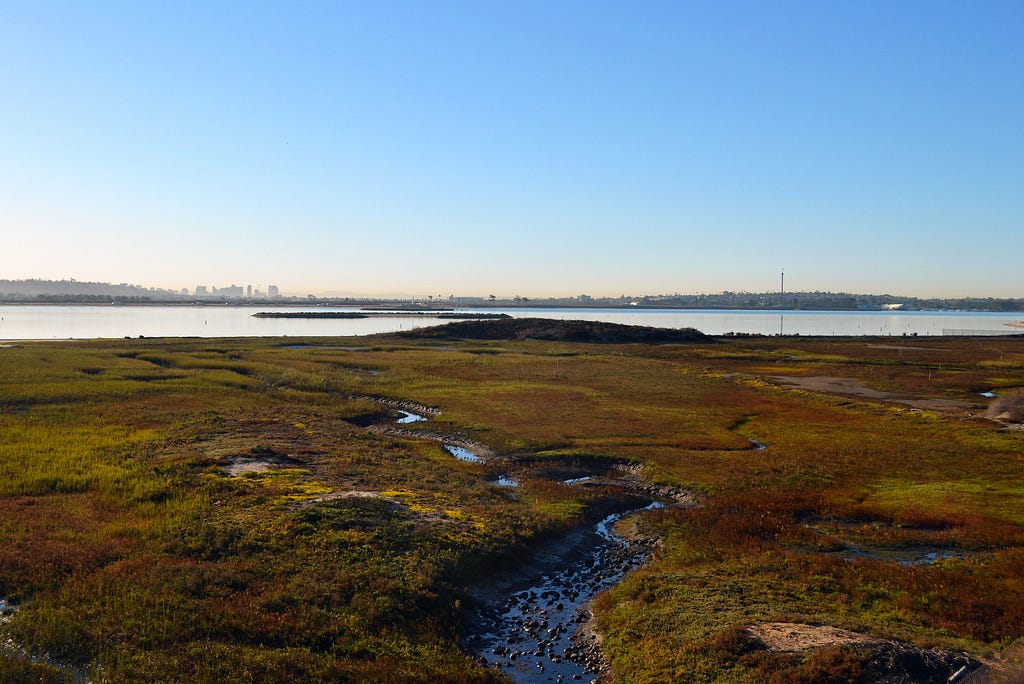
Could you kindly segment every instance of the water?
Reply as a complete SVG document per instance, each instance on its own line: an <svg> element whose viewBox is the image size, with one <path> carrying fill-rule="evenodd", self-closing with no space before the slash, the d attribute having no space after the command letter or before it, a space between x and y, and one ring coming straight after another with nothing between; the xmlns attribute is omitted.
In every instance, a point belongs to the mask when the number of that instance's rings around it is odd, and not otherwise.
<svg viewBox="0 0 1024 684"><path fill-rule="evenodd" d="M891 336L914 335L932 336L955 333L945 331L975 331L990 334L1017 334L1021 330L1005 324L1024 320L1024 313L885 311L765 311L761 310L601 309L555 309L537 308L507 310L512 315L518 317L535 316L548 318L590 320L668 328L693 328L710 335L724 335L730 333L777 335L854 336Z"/></svg>
<svg viewBox="0 0 1024 684"><path fill-rule="evenodd" d="M426 420L426 417L400 409L397 411L403 416L395 421L397 424L409 424Z"/></svg>
<svg viewBox="0 0 1024 684"><path fill-rule="evenodd" d="M255 318L251 315L259 311L302 311L304 307L180 306L0 305L0 340L121 338L137 337L353 336L395 332L444 323L444 319L378 316L362 319L291 319ZM506 313L515 317L537 317L599 321L667 328L693 328L714 336L732 333L759 334L868 336L939 335L951 330L1009 334L1020 333L1020 329L1005 325L1023 320L1024 313L947 312L767 311L651 309L558 309L537 307L487 311ZM317 311L359 311L354 307L308 307Z"/></svg>
<svg viewBox="0 0 1024 684"><path fill-rule="evenodd" d="M651 552L650 545L629 544L611 531L612 524L626 514L616 513L601 520L593 529L585 531L577 540L562 545L552 558L547 559L553 567L539 577L527 577L499 606L483 610L480 616L484 629L471 639L475 648L489 664L500 669L512 682L533 684L543 682L596 681L595 665L577 639L577 627L590 619L586 605L595 595L619 582L626 573L645 562ZM642 510L650 510L662 506L655 503Z"/></svg>
<svg viewBox="0 0 1024 684"><path fill-rule="evenodd" d="M483 461L480 457L465 448L453 445L445 444L444 448L456 458L459 460L468 462L479 463Z"/></svg>

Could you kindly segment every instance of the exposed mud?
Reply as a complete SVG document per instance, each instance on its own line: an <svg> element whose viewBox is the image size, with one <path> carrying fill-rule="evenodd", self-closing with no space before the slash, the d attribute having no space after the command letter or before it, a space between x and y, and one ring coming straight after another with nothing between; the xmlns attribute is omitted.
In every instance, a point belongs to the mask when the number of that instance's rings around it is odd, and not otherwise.
<svg viewBox="0 0 1024 684"><path fill-rule="evenodd" d="M253 453L236 455L229 457L226 463L220 469L227 475L235 477L251 473L258 473L277 468L293 468L305 466L302 462L293 458L289 455L277 453L269 449L253 449Z"/></svg>
<svg viewBox="0 0 1024 684"><path fill-rule="evenodd" d="M901 394L877 390L869 387L854 379L822 376L770 376L770 379L783 384L795 386L801 389L901 404L924 410L967 410L973 408L973 404L963 401Z"/></svg>
<svg viewBox="0 0 1024 684"><path fill-rule="evenodd" d="M403 413L407 412L421 416L431 417L435 417L441 414L442 410L437 407L432 407L420 404L413 401L368 395L349 395L345 398L352 400L361 400L370 401L390 408Z"/></svg>
<svg viewBox="0 0 1024 684"><path fill-rule="evenodd" d="M460 436L403 426L424 421L426 415L437 415L441 411L390 400L380 402L397 410L402 416L390 424L378 423L369 427L377 432L408 438L435 440L457 459L493 466L487 480L500 487L518 487L520 477L558 482L565 486L602 488L615 494L605 494L590 514L602 516L535 551L531 558L469 590L476 604L465 633L464 645L516 682L560 682L578 680L590 681L609 669L598 638L590 623L589 601L647 560L659 541L640 532L635 524L626 526L626 539L612 532L613 525L627 514L634 518L644 510L669 504L691 506L698 502L692 492L644 481L640 464L589 457L553 458L549 457L501 458L487 446ZM322 497L336 497L344 494L334 493Z"/></svg>
<svg viewBox="0 0 1024 684"><path fill-rule="evenodd" d="M609 670L598 636L592 629L589 602L598 593L616 584L628 572L647 561L658 540L639 536L627 541L611 532L612 525L625 516L639 514L643 509L612 513L589 526L577 529L560 539L541 548L529 560L475 588L472 594L478 603L470 622L465 644L491 666L498 668L514 682L529 683L537 682L592 681Z"/></svg>
<svg viewBox="0 0 1024 684"><path fill-rule="evenodd" d="M442 443L442 445L460 448L471 453L482 461L488 461L498 458L496 453L491 448L484 444L467 438L433 431L421 430L414 430L386 425L376 424L368 428L376 432L411 439L428 440Z"/></svg>
<svg viewBox="0 0 1024 684"><path fill-rule="evenodd" d="M1014 427L1024 425L1024 394L1005 394L994 399L990 404L985 414L987 418L1003 424L1010 427Z"/></svg>
<svg viewBox="0 0 1024 684"><path fill-rule="evenodd" d="M849 560L872 560L909 566L931 564L955 558L965 558L973 554L955 546L949 539L938 534L942 530L928 530L917 528L903 528L881 521L870 522L834 519L810 519L804 522L805 527L821 537L832 549L814 552ZM890 537L913 535L899 543L885 545L869 542L871 535L865 537L861 533L865 530Z"/></svg>

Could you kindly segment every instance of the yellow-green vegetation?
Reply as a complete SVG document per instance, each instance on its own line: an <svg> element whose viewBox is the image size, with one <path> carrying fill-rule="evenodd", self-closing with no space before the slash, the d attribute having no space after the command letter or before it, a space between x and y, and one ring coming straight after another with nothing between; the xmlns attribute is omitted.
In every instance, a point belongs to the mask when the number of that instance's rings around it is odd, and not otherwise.
<svg viewBox="0 0 1024 684"><path fill-rule="evenodd" d="M812 622L979 655L1002 650L1024 634L1024 434L985 420L982 391L1024 389L1024 346L1016 339L735 339L715 344L649 346L526 341L444 341L381 337L356 340L146 340L23 343L0 352L0 597L19 606L0 625L16 648L0 651L0 668L29 681L70 679L75 668L100 681L490 681L500 679L459 647L467 586L516 561L531 544L577 524L608 488L563 487L539 475L544 469L580 463L632 463L647 481L700 492L701 505L646 514L663 543L650 562L596 602L596 613L615 675L621 682L782 680L811 661L749 652L737 628L764 621ZM416 431L480 442L519 466L519 489L487 484L488 465L459 462ZM905 403L789 387L777 379L795 376L843 377L892 396L947 399L959 407L920 411ZM443 411L399 435L366 426L387 424L396 412L374 398L411 402ZM935 563L911 562L929 552L939 554Z"/></svg>

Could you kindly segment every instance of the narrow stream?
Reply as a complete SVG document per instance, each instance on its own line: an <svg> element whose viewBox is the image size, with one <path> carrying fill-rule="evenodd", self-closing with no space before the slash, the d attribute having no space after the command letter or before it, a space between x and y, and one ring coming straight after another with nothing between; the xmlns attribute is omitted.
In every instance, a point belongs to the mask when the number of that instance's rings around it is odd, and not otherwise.
<svg viewBox="0 0 1024 684"><path fill-rule="evenodd" d="M617 583L631 570L646 562L653 550L653 542L647 539L628 542L612 532L614 524L623 517L662 507L662 503L654 502L645 507L611 514L590 527L575 530L564 539L540 552L516 571L512 578L497 579L481 589L478 608L472 620L473 625L465 645L492 666L504 672L512 681L527 684L546 682L595 681L604 661L592 633L580 627L590 620L589 603L596 595ZM459 460L482 464L485 460L465 447L443 442L443 448ZM428 420L424 416L400 409L399 425ZM501 487L517 487L520 483L506 472L490 481ZM587 475L560 481L568 486L592 481L593 476Z"/></svg>
<svg viewBox="0 0 1024 684"><path fill-rule="evenodd" d="M524 684L538 682L595 681L601 666L601 659L595 644L579 631L580 625L589 621L590 615L587 605L595 595L619 582L626 573L645 562L652 551L651 543L628 543L610 531L615 522L623 517L662 506L655 502L646 508L609 515L592 527L574 534L569 539L539 556L523 573L522 580L509 586L504 600L484 602L477 615L479 627L467 644L492 666L501 669L512 681Z"/></svg>

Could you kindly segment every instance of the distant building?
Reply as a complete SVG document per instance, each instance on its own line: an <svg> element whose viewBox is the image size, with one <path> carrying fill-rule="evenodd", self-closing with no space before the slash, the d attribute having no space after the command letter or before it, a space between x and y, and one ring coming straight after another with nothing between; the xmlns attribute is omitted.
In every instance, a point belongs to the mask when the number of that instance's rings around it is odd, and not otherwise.
<svg viewBox="0 0 1024 684"><path fill-rule="evenodd" d="M268 295L273 298L280 297L279 287L275 285L268 285Z"/></svg>
<svg viewBox="0 0 1024 684"><path fill-rule="evenodd" d="M248 284L246 290L246 297L251 298L253 294L252 284Z"/></svg>
<svg viewBox="0 0 1024 684"><path fill-rule="evenodd" d="M199 296L208 294L208 290L206 286L201 285L197 285L195 289L195 296Z"/></svg>
<svg viewBox="0 0 1024 684"><path fill-rule="evenodd" d="M232 284L230 286L222 288L214 288L213 294L226 298L238 298L244 296L244 289L240 286Z"/></svg>

